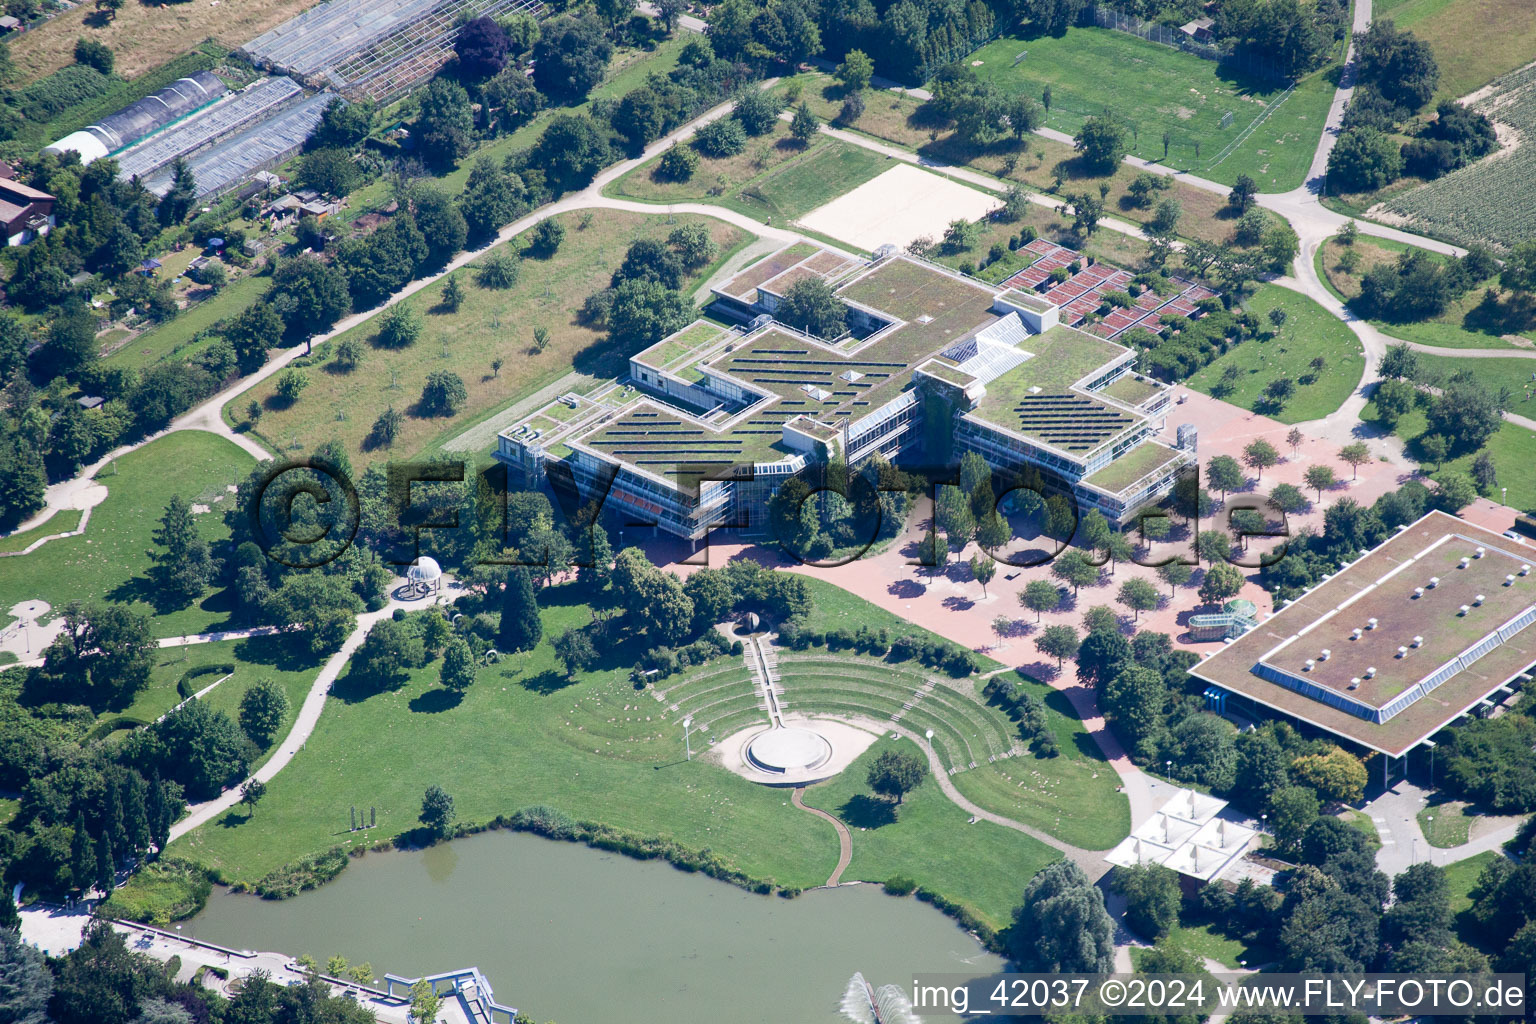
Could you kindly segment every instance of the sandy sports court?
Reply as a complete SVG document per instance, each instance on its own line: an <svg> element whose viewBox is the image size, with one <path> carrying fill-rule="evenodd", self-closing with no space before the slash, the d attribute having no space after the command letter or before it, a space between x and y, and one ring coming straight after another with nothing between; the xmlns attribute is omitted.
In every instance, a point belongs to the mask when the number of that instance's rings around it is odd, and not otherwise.
<svg viewBox="0 0 1536 1024"><path fill-rule="evenodd" d="M1002 204L1000 199L936 174L908 165L898 165L842 196L808 213L797 222L803 227L870 251L888 243L903 247L918 237L927 236L939 241L950 222L959 219L976 221Z"/></svg>

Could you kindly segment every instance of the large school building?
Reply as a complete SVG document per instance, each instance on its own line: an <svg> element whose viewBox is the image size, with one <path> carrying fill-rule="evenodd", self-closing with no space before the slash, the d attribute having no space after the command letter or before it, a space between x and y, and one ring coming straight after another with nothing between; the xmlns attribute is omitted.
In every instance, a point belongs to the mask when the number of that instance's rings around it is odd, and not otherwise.
<svg viewBox="0 0 1536 1024"><path fill-rule="evenodd" d="M765 528L768 500L780 483L808 466L840 456L853 466L877 453L891 459L918 449L939 429L954 457L973 450L1002 472L1037 466L1055 486L1073 491L1081 509L1098 508L1116 525L1167 493L1193 455L1155 440L1171 401L1167 387L1134 373L1135 351L1061 322L1060 309L1035 290L994 286L897 252L857 260L801 242L769 255L714 290L710 312L724 324L700 319L632 358L628 378L586 395L567 394L499 435L495 455L530 484L542 483L552 463L563 463L586 495L606 493L608 506L682 538L698 541L712 528L729 525L750 533ZM810 276L824 279L847 310L848 331L832 341L814 337L773 320L790 286Z"/></svg>
<svg viewBox="0 0 1536 1024"><path fill-rule="evenodd" d="M1218 708L1283 715L1385 756L1382 768L1420 746L1433 747L1432 735L1464 715L1494 708L1500 696L1527 682L1536 659L1536 551L1439 511L1430 513L1291 602L1191 670L1191 674L1211 684L1207 696Z"/></svg>

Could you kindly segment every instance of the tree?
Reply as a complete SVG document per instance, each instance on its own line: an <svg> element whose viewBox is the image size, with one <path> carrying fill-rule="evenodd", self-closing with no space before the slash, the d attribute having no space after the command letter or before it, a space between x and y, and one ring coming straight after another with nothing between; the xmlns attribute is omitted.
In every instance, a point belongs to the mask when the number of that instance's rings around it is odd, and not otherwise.
<svg viewBox="0 0 1536 1024"><path fill-rule="evenodd" d="M464 88L450 79L440 76L431 79L421 94L415 129L419 142L418 150L428 160L440 166L452 166L472 149L474 144L474 126L471 102Z"/></svg>
<svg viewBox="0 0 1536 1024"><path fill-rule="evenodd" d="M738 95L730 116L740 124L747 135L755 137L766 134L776 127L783 102L778 95L768 90L750 88Z"/></svg>
<svg viewBox="0 0 1536 1024"><path fill-rule="evenodd" d="M408 669L424 662L426 658L424 645L417 631L402 621L391 619L383 619L373 624L353 658L351 672L382 688L392 688L402 683Z"/></svg>
<svg viewBox="0 0 1536 1024"><path fill-rule="evenodd" d="M440 370L429 374L421 395L421 406L426 415L453 415L461 404L467 399L467 390L461 376L450 371Z"/></svg>
<svg viewBox="0 0 1536 1024"><path fill-rule="evenodd" d="M421 267L436 268L444 266L452 256L464 248L468 230L467 221L456 204L446 191L434 186L418 184L411 189L411 201L415 221L426 244L426 254L421 263Z"/></svg>
<svg viewBox="0 0 1536 1024"><path fill-rule="evenodd" d="M1123 125L1107 114L1091 116L1085 121L1074 140L1075 147L1082 155L1088 170L1100 173L1111 173L1127 153L1127 133Z"/></svg>
<svg viewBox="0 0 1536 1024"><path fill-rule="evenodd" d="M1427 419L1430 430L1446 437L1453 450L1472 451L1482 447L1502 425L1502 401L1499 396L1480 385L1468 375L1459 374L1452 377L1428 408Z"/></svg>
<svg viewBox="0 0 1536 1024"><path fill-rule="evenodd" d="M431 785L424 793L419 819L433 837L444 838L449 834L455 814L453 797L436 785Z"/></svg>
<svg viewBox="0 0 1536 1024"><path fill-rule="evenodd" d="M1399 419L1413 409L1418 393L1417 388L1405 381L1393 378L1386 378L1378 384L1372 399L1376 407L1378 418L1389 427L1395 426Z"/></svg>
<svg viewBox="0 0 1536 1024"><path fill-rule="evenodd" d="M1176 595L1177 587L1188 583L1193 574L1193 566L1181 561L1171 561L1158 567L1157 572L1161 580L1170 585L1170 598Z"/></svg>
<svg viewBox="0 0 1536 1024"><path fill-rule="evenodd" d="M178 494L172 496L160 521L160 525L152 536L159 549L155 554L155 576L160 589L168 596L185 606L202 597L223 564L212 557L209 545L199 535L191 510L191 505Z"/></svg>
<svg viewBox="0 0 1536 1024"><path fill-rule="evenodd" d="M73 53L75 63L93 68L103 75L111 75L115 61L114 54L110 48L101 42L83 37L77 37Z"/></svg>
<svg viewBox="0 0 1536 1024"><path fill-rule="evenodd" d="M1402 160L1399 144L1390 136L1374 129L1362 127L1354 127L1343 130L1329 156L1327 167L1327 178L1331 191L1352 192L1372 191L1380 188L1401 176Z"/></svg>
<svg viewBox="0 0 1536 1024"><path fill-rule="evenodd" d="M1439 81L1439 69L1431 47L1410 32L1398 29L1391 20L1377 19L1355 41L1356 56L1359 80L1373 86L1392 103L1407 107L1410 112L1418 110L1433 96Z"/></svg>
<svg viewBox="0 0 1536 1024"><path fill-rule="evenodd" d="M1238 175L1228 197L1228 206L1240 212L1246 212L1254 203L1258 190L1257 184L1252 177L1245 173Z"/></svg>
<svg viewBox="0 0 1536 1024"><path fill-rule="evenodd" d="M806 102L802 101L796 108L791 124L791 135L804 146L809 144L819 130L820 123Z"/></svg>
<svg viewBox="0 0 1536 1024"><path fill-rule="evenodd" d="M1455 514L1473 502L1477 496L1476 487L1465 474L1453 472L1443 472L1435 480L1437 487L1433 499L1435 507L1448 513Z"/></svg>
<svg viewBox="0 0 1536 1024"><path fill-rule="evenodd" d="M410 1018L418 1024L436 1024L442 999L434 993L430 982L424 979L413 983L410 992Z"/></svg>
<svg viewBox="0 0 1536 1024"><path fill-rule="evenodd" d="M1303 755L1295 759L1290 766L1290 775L1298 781L1312 787L1323 800L1342 803L1354 803L1362 798L1367 780L1366 770L1360 759L1336 746L1331 746L1325 753Z"/></svg>
<svg viewBox="0 0 1536 1024"><path fill-rule="evenodd" d="M264 797L266 790L265 783L258 779L252 777L241 788L240 802L248 808L247 816L253 813L255 805Z"/></svg>
<svg viewBox="0 0 1536 1024"><path fill-rule="evenodd" d="M655 344L663 338L687 325L694 318L695 310L688 298L658 281L647 278L624 280L614 291L607 318L610 336L627 350L635 352Z"/></svg>
<svg viewBox="0 0 1536 1024"><path fill-rule="evenodd" d="M270 679L261 678L247 688L242 697L238 713L238 720L242 730L260 749L270 745L289 709L288 699L283 689Z"/></svg>
<svg viewBox="0 0 1536 1024"><path fill-rule="evenodd" d="M846 308L833 292L827 281L817 275L800 279L790 286L775 313L775 319L819 337L830 340L841 335L845 331Z"/></svg>
<svg viewBox="0 0 1536 1024"><path fill-rule="evenodd" d="M1034 645L1041 654L1056 658L1059 669L1066 658L1076 656L1080 643L1078 633L1073 627L1065 625L1054 625L1045 629L1035 638Z"/></svg>
<svg viewBox="0 0 1536 1024"><path fill-rule="evenodd" d="M268 302L283 320L287 333L293 336L307 338L327 330L351 310L351 300L346 279L341 270L311 255L302 255L280 262L272 274L272 285L268 293Z"/></svg>
<svg viewBox="0 0 1536 1024"><path fill-rule="evenodd" d="M1106 606L1088 610L1090 615L1101 608L1107 621L1098 621L1090 625L1088 615L1083 618L1090 631L1081 641L1076 659L1079 679L1089 686L1101 685L1116 677L1132 661L1133 652L1130 644L1118 630L1118 623L1113 611Z"/></svg>
<svg viewBox="0 0 1536 1024"><path fill-rule="evenodd" d="M1332 487L1335 482L1335 474L1331 467L1319 464L1315 464L1307 468L1304 474L1305 485L1317 492L1319 503L1323 491Z"/></svg>
<svg viewBox="0 0 1536 1024"><path fill-rule="evenodd" d="M1163 938L1177 923L1181 900L1179 877L1176 872L1160 864L1115 868L1111 883L1113 889L1126 900L1126 919L1131 928L1144 938L1155 940Z"/></svg>
<svg viewBox="0 0 1536 1024"><path fill-rule="evenodd" d="M1052 575L1064 583L1072 586L1075 598L1081 586L1095 582L1099 576L1099 567L1093 564L1084 553L1075 549L1069 549L1057 557L1052 566Z"/></svg>
<svg viewBox="0 0 1536 1024"><path fill-rule="evenodd" d="M1352 467L1352 479L1358 479L1358 467L1371 461L1371 456L1368 446L1363 442L1353 442L1340 449L1339 457Z"/></svg>
<svg viewBox="0 0 1536 1024"><path fill-rule="evenodd" d="M1216 604L1236 596L1240 591L1245 581L1241 572L1235 566L1222 562L1213 565L1208 568L1198 590L1201 600L1208 604Z"/></svg>
<svg viewBox="0 0 1536 1024"><path fill-rule="evenodd" d="M383 347L394 349L409 347L419 339L423 326L423 319L413 306L403 303L397 303L388 309L380 318L380 327L378 335L378 343Z"/></svg>
<svg viewBox="0 0 1536 1024"><path fill-rule="evenodd" d="M1246 478L1237 460L1231 456L1223 455L1211 458L1207 465L1207 479L1210 486L1221 491L1224 500L1229 492L1242 489L1246 483Z"/></svg>
<svg viewBox="0 0 1536 1024"><path fill-rule="evenodd" d="M555 654L565 668L567 679L574 679L577 673L586 670L597 662L598 654L589 634L585 629L574 628L565 631L555 638L553 645Z"/></svg>
<svg viewBox="0 0 1536 1024"><path fill-rule="evenodd" d="M297 177L302 184L321 193L339 197L347 195L357 182L359 171L348 150L337 148L321 148L309 151L300 158Z"/></svg>
<svg viewBox="0 0 1536 1024"><path fill-rule="evenodd" d="M1448 456L1449 450L1449 445L1446 439L1438 434L1427 434L1419 439L1419 447L1425 460L1434 464L1438 470Z"/></svg>
<svg viewBox="0 0 1536 1024"><path fill-rule="evenodd" d="M1139 619L1139 612L1143 610L1151 610L1156 608L1159 602L1159 596L1154 586L1146 580L1139 578L1132 578L1125 581L1118 590L1117 601L1133 611L1135 619Z"/></svg>
<svg viewBox="0 0 1536 1024"><path fill-rule="evenodd" d="M628 613L630 624L645 631L655 643L671 644L681 640L691 627L694 611L693 604L675 575L662 571L653 565L638 548L625 548L616 557L611 580L611 588L617 603Z"/></svg>
<svg viewBox="0 0 1536 1024"><path fill-rule="evenodd" d="M662 181L683 182L690 180L697 169L699 158L694 148L679 143L675 143L664 152L653 173L655 177Z"/></svg>
<svg viewBox="0 0 1536 1024"><path fill-rule="evenodd" d="M1471 467L1471 477L1479 493L1490 494L1498 485L1497 469L1490 455L1486 450L1478 454Z"/></svg>
<svg viewBox="0 0 1536 1024"><path fill-rule="evenodd" d="M1243 462L1248 468L1256 470L1259 479L1262 479L1262 471L1277 464L1279 460L1279 455L1275 448L1268 442L1262 439L1256 439L1248 444L1243 451Z"/></svg>
<svg viewBox="0 0 1536 1024"><path fill-rule="evenodd" d="M181 783L189 797L195 800L205 800L218 795L223 788L246 775L249 741L230 717L222 711L214 710L203 701L188 701L149 728L149 733L157 741L160 754L158 766L170 780Z"/></svg>
<svg viewBox="0 0 1536 1024"><path fill-rule="evenodd" d="M1319 801L1311 789L1301 786L1286 786L1275 791L1270 798L1268 824L1273 835L1283 849L1290 850L1297 848L1306 830L1317 817L1320 811Z"/></svg>
<svg viewBox="0 0 1536 1024"><path fill-rule="evenodd" d="M322 112L321 118L306 143L306 149L351 149L363 141L372 131L375 106L367 101L349 103L337 96L331 100Z"/></svg>
<svg viewBox="0 0 1536 1024"><path fill-rule="evenodd" d="M1041 619L1045 611L1055 611L1061 604L1062 594L1059 588L1047 580L1037 579L1030 581L1020 593L1018 599L1022 606L1037 613L1037 623Z"/></svg>
<svg viewBox="0 0 1536 1024"><path fill-rule="evenodd" d="M613 49L600 21L589 12L578 17L566 13L542 22L540 37L532 50L533 81L540 92L562 103L573 103L581 100L602 78Z"/></svg>
<svg viewBox="0 0 1536 1024"><path fill-rule="evenodd" d="M476 670L474 656L469 644L462 637L454 637L444 646L442 663L439 675L440 684L445 688L461 693L467 690L475 682Z"/></svg>
<svg viewBox="0 0 1536 1024"><path fill-rule="evenodd" d="M453 45L461 74L472 79L484 79L498 74L506 64L510 43L507 33L494 19L483 15L467 22L460 28Z"/></svg>
<svg viewBox="0 0 1536 1024"><path fill-rule="evenodd" d="M874 64L870 57L862 50L855 49L847 52L842 63L836 67L835 76L842 84L846 92L859 92L869 87L873 76Z"/></svg>
<svg viewBox="0 0 1536 1024"><path fill-rule="evenodd" d="M1114 925L1104 906L1103 895L1074 861L1064 859L1053 862L1035 874L1026 886L1021 905L1015 910L1009 936L1009 955L1022 971L1054 973L1108 973L1113 970Z"/></svg>
<svg viewBox="0 0 1536 1024"><path fill-rule="evenodd" d="M498 635L499 648L507 653L530 650L537 645L542 636L542 626L532 585L531 577L526 568L520 567L509 574L504 586Z"/></svg>
<svg viewBox="0 0 1536 1024"><path fill-rule="evenodd" d="M198 199L198 188L192 172L184 158L178 156L173 161L171 167L171 186L156 208L157 218L164 224L179 224L184 221Z"/></svg>
<svg viewBox="0 0 1536 1024"><path fill-rule="evenodd" d="M893 798L897 804L901 803L905 795L918 787L926 777L927 767L920 755L906 750L887 749L881 752L871 764L867 774L868 786L877 793L888 798Z"/></svg>
<svg viewBox="0 0 1536 1024"><path fill-rule="evenodd" d="M995 577L997 570L997 563L983 552L972 556L969 562L973 577L982 584L985 598L987 592L987 584Z"/></svg>
<svg viewBox="0 0 1536 1024"><path fill-rule="evenodd" d="M742 152L746 145L747 136L740 122L733 118L722 118L699 127L691 141L692 146L702 155L710 158L721 159L736 155Z"/></svg>
<svg viewBox="0 0 1536 1024"><path fill-rule="evenodd" d="M685 267L692 269L700 267L716 258L719 252L719 247L712 239L707 225L701 222L676 227L667 237L667 245L673 249Z"/></svg>

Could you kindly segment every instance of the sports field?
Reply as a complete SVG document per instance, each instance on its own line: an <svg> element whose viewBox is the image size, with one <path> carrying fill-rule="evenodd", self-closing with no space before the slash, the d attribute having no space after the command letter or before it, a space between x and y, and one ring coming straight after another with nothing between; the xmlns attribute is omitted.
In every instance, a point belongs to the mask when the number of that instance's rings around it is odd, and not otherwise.
<svg viewBox="0 0 1536 1024"><path fill-rule="evenodd" d="M984 218L1001 202L994 196L927 171L901 163L801 217L799 223L810 230L849 242L869 252L887 243L903 247L915 239L924 236L935 241L942 238L947 225L954 220L976 221Z"/></svg>
<svg viewBox="0 0 1536 1024"><path fill-rule="evenodd" d="M1284 191L1301 185L1321 132L1334 87L1326 71L1306 77L1293 91L1279 83L1238 72L1228 67L1124 33L1098 28L1072 28L1062 36L1024 39L1005 35L973 53L969 60L978 75L1010 93L1023 93L1039 100L1045 85L1053 91L1047 126L1074 135L1085 119L1108 110L1133 129L1133 152L1148 159L1164 160L1162 136L1169 135L1167 164L1230 184L1240 172L1252 175L1262 191Z"/></svg>

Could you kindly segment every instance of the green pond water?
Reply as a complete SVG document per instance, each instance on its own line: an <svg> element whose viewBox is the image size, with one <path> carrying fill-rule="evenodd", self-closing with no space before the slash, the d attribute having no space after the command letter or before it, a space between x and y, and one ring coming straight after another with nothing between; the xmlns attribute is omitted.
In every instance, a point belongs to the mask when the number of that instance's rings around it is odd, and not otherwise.
<svg viewBox="0 0 1536 1024"><path fill-rule="evenodd" d="M893 983L909 989L913 973L991 974L1003 963L937 911L910 898L893 899L871 884L812 891L792 900L757 895L670 867L517 833L491 832L420 851L371 854L353 862L334 882L286 901L270 901L218 891L185 930L199 939L242 948L368 961L380 979L386 971L407 977L469 966L479 966L502 1003L559 1024L827 1024L846 1020L838 1009L850 977L858 970L876 986Z"/></svg>

